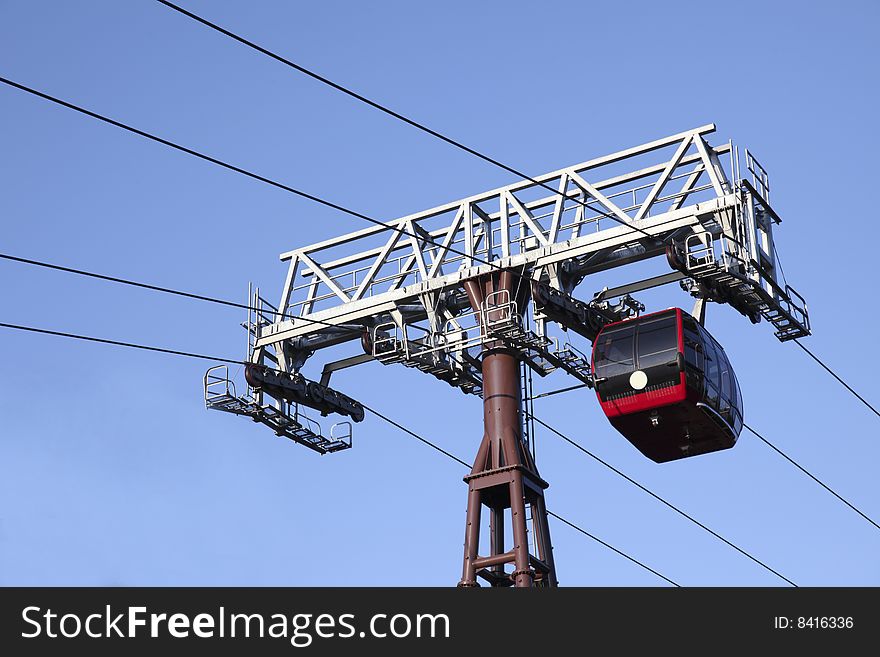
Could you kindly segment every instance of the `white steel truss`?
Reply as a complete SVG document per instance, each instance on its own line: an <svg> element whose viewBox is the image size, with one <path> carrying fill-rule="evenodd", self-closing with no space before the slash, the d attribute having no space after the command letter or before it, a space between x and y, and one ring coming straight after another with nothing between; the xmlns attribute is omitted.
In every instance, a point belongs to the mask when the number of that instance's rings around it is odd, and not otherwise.
<svg viewBox="0 0 880 657"><path fill-rule="evenodd" d="M722 164L723 157L736 177L740 168L731 143L710 147L706 139L716 128L711 124L539 176L534 180L559 191L554 195L535 182L523 181L388 222L388 227L374 226L281 254L289 267L276 318L260 328L256 346L263 349L289 340L294 350L315 348L327 342L338 343L343 334L390 321L402 326L409 315L425 317L435 326L443 321L434 311L440 297L460 287L462 281L495 268L510 268L544 280L568 292L588 274L661 254L671 238L693 250L697 245L711 262L692 272L694 277L733 273L767 292L759 299L769 320L778 305L796 334L807 332L806 309L777 280L771 221L779 217L769 208L767 174L746 150L747 167L754 180L732 183ZM307 321L316 320L340 326L338 332Z"/></svg>
<svg viewBox="0 0 880 657"><path fill-rule="evenodd" d="M488 308L472 309L462 283L497 268L515 271L521 281L541 283L568 295L593 274L664 254L677 272L596 294L587 305L567 297L582 314L593 307L604 317L622 318L642 308L627 292L677 280L694 296L731 305L755 322L762 318L772 323L781 341L810 334L806 303L793 289L778 280L772 227L782 220L770 205L769 174L747 149L742 153L730 142L713 147L708 141L716 126L710 124L387 222L283 253L288 270L278 308L253 295L259 308L248 315L249 360L288 372L297 372L316 350L359 339L368 358L415 367L469 393L480 394L482 383L477 352L486 341L502 340L519 353L522 362L542 376L559 369L589 384L589 360L569 343L547 335L547 322L556 321L528 304L530 293L490 303L495 323L487 321ZM283 400L264 404L263 391L248 389L256 408L275 409L296 420ZM366 360L362 354L326 365L325 374Z"/></svg>

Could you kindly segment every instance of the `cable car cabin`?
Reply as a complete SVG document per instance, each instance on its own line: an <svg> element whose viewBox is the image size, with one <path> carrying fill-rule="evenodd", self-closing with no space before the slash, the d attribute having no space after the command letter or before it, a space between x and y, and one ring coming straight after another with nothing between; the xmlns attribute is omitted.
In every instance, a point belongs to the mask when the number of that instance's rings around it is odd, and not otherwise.
<svg viewBox="0 0 880 657"><path fill-rule="evenodd" d="M597 395L603 411L615 428L647 457L658 463L729 448L734 445L742 429L742 397L734 372L722 347L693 317L681 309L675 308L604 326L594 341L592 359Z"/></svg>

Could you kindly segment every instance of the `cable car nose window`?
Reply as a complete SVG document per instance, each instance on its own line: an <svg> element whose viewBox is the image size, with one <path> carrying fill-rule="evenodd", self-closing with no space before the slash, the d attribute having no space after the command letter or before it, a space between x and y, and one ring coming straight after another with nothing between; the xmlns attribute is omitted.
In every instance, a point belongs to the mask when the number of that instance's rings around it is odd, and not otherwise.
<svg viewBox="0 0 880 657"><path fill-rule="evenodd" d="M628 374L634 370L633 342L634 327L630 325L610 329L601 334L594 361L597 377L608 378L624 374Z"/></svg>
<svg viewBox="0 0 880 657"><path fill-rule="evenodd" d="M676 317L674 315L643 322L638 329L638 363L641 370L675 361L678 350L678 339L676 327Z"/></svg>
<svg viewBox="0 0 880 657"><path fill-rule="evenodd" d="M705 344L705 364L706 362L705 377L706 393L708 402L713 408L717 408L718 404L720 383L719 378L720 372L718 359L718 355L714 347L713 341L708 338Z"/></svg>

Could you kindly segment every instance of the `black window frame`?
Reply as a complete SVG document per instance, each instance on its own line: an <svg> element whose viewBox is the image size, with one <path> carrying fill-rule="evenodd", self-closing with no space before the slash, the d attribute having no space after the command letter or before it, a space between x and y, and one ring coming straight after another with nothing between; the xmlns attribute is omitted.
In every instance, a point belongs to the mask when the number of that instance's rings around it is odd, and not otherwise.
<svg viewBox="0 0 880 657"><path fill-rule="evenodd" d="M662 366L675 361L679 352L677 312L673 310L647 317L637 322L635 335L634 350L635 368L644 371L650 368ZM657 362L650 362L647 364L642 363L642 337L644 327L661 322L671 322L671 326L662 328L664 331L671 327L674 343L672 347L653 352L650 356L672 352L673 356Z"/></svg>
<svg viewBox="0 0 880 657"><path fill-rule="evenodd" d="M720 375L721 371L719 359L715 339L700 325L700 333L703 340L704 356L706 364L703 371L704 389L704 396L707 402L717 411L720 407L721 390L720 381ZM709 393L714 391L714 397Z"/></svg>
<svg viewBox="0 0 880 657"><path fill-rule="evenodd" d="M630 373L636 369L636 323L627 322L602 332L597 338L597 345L594 351L593 362L595 375L600 378L609 378L623 375ZM629 355L630 369L626 371L617 371L609 373L606 368L617 366L626 366L626 359L620 360L615 360L608 357L600 358L600 351L602 344L601 340L611 340L611 347L619 336L626 333L630 333L626 339L630 347Z"/></svg>

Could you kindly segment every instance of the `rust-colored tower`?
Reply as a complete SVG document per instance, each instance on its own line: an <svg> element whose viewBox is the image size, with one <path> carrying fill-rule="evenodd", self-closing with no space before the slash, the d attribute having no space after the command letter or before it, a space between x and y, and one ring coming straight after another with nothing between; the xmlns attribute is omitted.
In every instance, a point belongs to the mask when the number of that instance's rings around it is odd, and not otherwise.
<svg viewBox="0 0 880 657"><path fill-rule="evenodd" d="M468 485L468 497L463 574L459 586L466 587L478 586L477 577L481 577L494 586L553 586L557 584L543 491L549 486L539 475L533 459L522 438L522 393L520 367L516 354L498 340L484 344L482 356L484 419L484 434L470 474L463 479ZM505 313L522 313L529 285L507 269L475 278L464 283L472 308L483 311L481 320L484 324L504 318ZM489 509L489 556L479 556L482 506ZM510 509L509 524L512 530L512 546L505 550L505 512ZM532 525L535 555L529 549L529 520ZM511 574L504 569L508 562L515 567Z"/></svg>

